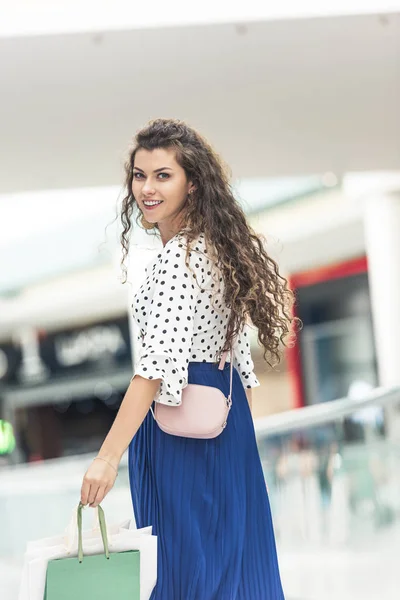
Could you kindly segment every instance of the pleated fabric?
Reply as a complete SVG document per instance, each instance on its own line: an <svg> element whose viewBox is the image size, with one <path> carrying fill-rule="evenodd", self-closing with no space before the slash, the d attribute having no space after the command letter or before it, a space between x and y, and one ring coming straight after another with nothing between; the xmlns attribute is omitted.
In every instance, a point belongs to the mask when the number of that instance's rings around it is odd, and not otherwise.
<svg viewBox="0 0 400 600"><path fill-rule="evenodd" d="M149 412L131 443L129 449L129 473L133 506L137 528L153 525L153 533L158 536L158 580L150 600L284 600L279 571L269 500L257 446L252 418L244 388L235 366L233 376L232 407L225 430L217 438L204 440L177 437L164 433L158 426ZM228 396L229 390L229 361L221 371L216 363L190 362L188 368L188 383L218 387Z"/></svg>

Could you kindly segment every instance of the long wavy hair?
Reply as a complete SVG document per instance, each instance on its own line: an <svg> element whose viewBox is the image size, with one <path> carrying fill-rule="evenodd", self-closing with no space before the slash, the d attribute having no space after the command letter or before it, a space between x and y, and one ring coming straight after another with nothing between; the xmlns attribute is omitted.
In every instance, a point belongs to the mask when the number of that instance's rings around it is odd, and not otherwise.
<svg viewBox="0 0 400 600"><path fill-rule="evenodd" d="M230 170L204 137L186 123L175 119L154 119L137 133L125 165L126 181L126 194L122 199L121 214L122 231L120 239L122 246L121 265L126 276L127 271L124 263L129 250L129 239L133 216L138 226L159 236L158 226L147 222L132 193L133 169L136 152L140 149L151 150L163 148L174 149L177 162L184 170L187 177L194 185L194 193L189 194L183 208L184 231L187 243L186 262L187 266L192 241L204 232L207 248L211 248L224 282L224 302L231 312L227 327L225 344L221 351L229 350L234 339L245 321L258 328L258 343L264 348L263 357L271 367L280 362L282 346L292 346L295 339L294 322L302 323L293 313L295 298L285 278L280 275L277 263L268 255L264 247L266 240L264 234L256 234L247 221L245 213L235 197L230 184Z"/></svg>

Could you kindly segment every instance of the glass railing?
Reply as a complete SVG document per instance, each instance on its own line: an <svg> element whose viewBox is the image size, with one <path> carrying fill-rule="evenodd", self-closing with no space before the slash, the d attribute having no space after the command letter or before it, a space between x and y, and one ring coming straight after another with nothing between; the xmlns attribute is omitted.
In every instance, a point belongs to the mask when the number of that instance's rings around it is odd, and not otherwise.
<svg viewBox="0 0 400 600"><path fill-rule="evenodd" d="M398 569L396 557L400 550L400 388L390 390L376 389L367 396L359 399L346 398L260 419L255 423L259 449L269 493L283 578L287 593L294 598L333 600L374 600L382 596L386 600L398 598Z"/></svg>
<svg viewBox="0 0 400 600"><path fill-rule="evenodd" d="M287 600L372 600L381 597L390 600L398 597L397 555L400 548L400 388L376 389L359 400L347 398L258 419L255 423L258 444L271 504L281 569ZM3 586L2 600L16 600L17 575L27 541L59 534L64 531L78 502L82 477L93 455L86 455L0 469L0 580ZM115 487L103 503L109 522L118 522L132 516L127 467L127 458L125 454ZM15 577L6 589L4 583L13 572Z"/></svg>

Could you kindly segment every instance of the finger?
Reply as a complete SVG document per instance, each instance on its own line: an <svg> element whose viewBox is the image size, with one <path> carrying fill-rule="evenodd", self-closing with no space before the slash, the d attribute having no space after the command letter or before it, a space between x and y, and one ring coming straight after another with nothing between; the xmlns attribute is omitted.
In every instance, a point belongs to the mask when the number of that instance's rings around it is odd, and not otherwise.
<svg viewBox="0 0 400 600"><path fill-rule="evenodd" d="M89 505L94 508L98 506L99 502L100 504L104 498L106 494L106 486L100 486L98 489L96 496L93 502Z"/></svg>
<svg viewBox="0 0 400 600"><path fill-rule="evenodd" d="M96 497L98 491L100 487L98 483L92 483L90 487L90 491L88 497L88 504L91 506L93 503Z"/></svg>
<svg viewBox="0 0 400 600"><path fill-rule="evenodd" d="M94 509L98 504L100 504L102 501L113 487L115 485L113 484L109 484L105 486L102 498L100 499L96 496L95 504L93 506Z"/></svg>
<svg viewBox="0 0 400 600"><path fill-rule="evenodd" d="M84 479L82 484L81 493L81 502L83 505L87 505L90 491L90 483L88 482Z"/></svg>

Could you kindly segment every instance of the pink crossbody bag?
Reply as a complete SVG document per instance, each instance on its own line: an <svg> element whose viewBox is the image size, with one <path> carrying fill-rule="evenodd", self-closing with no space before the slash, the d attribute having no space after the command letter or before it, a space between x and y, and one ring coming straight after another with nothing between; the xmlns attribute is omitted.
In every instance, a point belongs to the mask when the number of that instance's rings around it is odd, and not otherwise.
<svg viewBox="0 0 400 600"><path fill-rule="evenodd" d="M156 402L155 409L151 409L154 418L162 430L169 434L182 437L205 439L214 438L221 434L227 424L228 417L232 404L233 352L231 348L230 355L230 390L227 398L221 390L215 387L196 384L188 384L182 391L182 405L174 406ZM218 368L220 371L224 368L228 352L226 350L222 355Z"/></svg>

